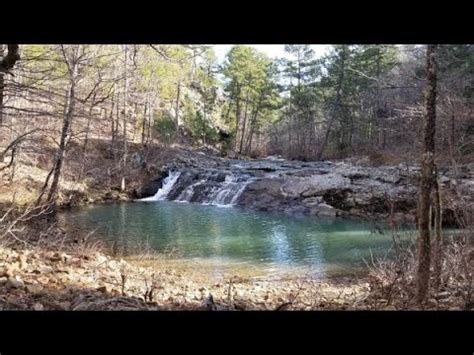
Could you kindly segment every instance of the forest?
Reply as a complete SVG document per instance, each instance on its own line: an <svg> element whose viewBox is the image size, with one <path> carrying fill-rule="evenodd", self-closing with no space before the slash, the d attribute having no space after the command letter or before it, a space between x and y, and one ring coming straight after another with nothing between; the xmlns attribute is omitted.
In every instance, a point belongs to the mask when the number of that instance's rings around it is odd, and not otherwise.
<svg viewBox="0 0 474 355"><path fill-rule="evenodd" d="M472 309L474 172L474 121L473 116L474 48L469 44L412 45L370 44L330 44L321 56L310 45L298 44L282 45L284 55L275 58L251 45L233 45L223 59L217 56L214 45L125 44L119 45L65 44L42 45L0 44L0 205L2 209L0 232L0 309L226 309ZM328 248L335 247L339 230L384 229L384 242L367 232L367 248L356 247L348 232L338 260L328 251L322 259L340 272L322 281L308 276L305 284L295 279L265 286L248 280L264 271L261 266L223 272L222 279L210 281L204 271L196 276L187 269L221 269L209 255L214 253L224 260L251 256L254 260L267 258L301 276L304 263L321 254L300 255L310 241L296 238L319 230L314 221L327 223ZM230 227L241 238L215 247L209 239L196 239L202 249L196 250L185 240L202 227L202 238L214 233L219 241ZM397 252L371 262L355 274L359 253L388 248L390 242ZM206 205L238 206L245 211L254 211L263 224L256 223L244 214L223 216ZM155 202L160 222L148 222L149 204L133 202L141 199ZM93 268L104 263L101 282L81 278ZM123 218L137 229L110 232ZM201 264L184 267L183 255L199 259ZM154 247L151 229L167 235ZM102 238L100 229L121 237L114 241ZM272 234L267 245L254 245L255 239ZM95 295L89 303L79 297L85 293ZM404 236L407 227L414 236L409 243ZM353 216L364 222L364 227L351 223ZM270 232L265 225L281 223ZM270 214L282 212L281 222ZM116 217L117 209L129 217ZM58 274L65 269L70 279ZM301 223L295 215L305 215Z"/></svg>

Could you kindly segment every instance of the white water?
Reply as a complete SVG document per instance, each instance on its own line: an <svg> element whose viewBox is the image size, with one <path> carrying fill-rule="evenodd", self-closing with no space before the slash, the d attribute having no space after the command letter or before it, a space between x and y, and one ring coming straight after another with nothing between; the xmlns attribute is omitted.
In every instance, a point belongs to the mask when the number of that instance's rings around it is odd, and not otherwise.
<svg viewBox="0 0 474 355"><path fill-rule="evenodd" d="M238 199L245 189L254 179L249 177L238 176L232 174L226 175L224 181L216 183L212 174L206 175L199 180L185 187L179 195L172 199L178 202L198 202L204 205L213 205L223 207L230 207L236 204ZM178 188L182 182L178 180L182 172L170 172L169 176L164 179L162 188L160 188L154 196L141 199L140 201L151 201L168 200L168 197L174 188Z"/></svg>
<svg viewBox="0 0 474 355"><path fill-rule="evenodd" d="M227 175L223 184L219 189L212 194L210 196L204 203L205 204L220 206L226 207L235 205L238 199L245 189L253 180L249 179L245 181L238 181L238 178L233 175Z"/></svg>
<svg viewBox="0 0 474 355"><path fill-rule="evenodd" d="M203 205L213 205L223 207L230 207L234 205L247 186L252 180L242 181L238 181L238 178L232 175L227 175L222 183L208 191L204 197L200 199ZM202 179L197 182L185 188L175 200L178 202L188 202L192 200L195 193L195 188L207 183L209 182L205 179Z"/></svg>
<svg viewBox="0 0 474 355"><path fill-rule="evenodd" d="M192 197L194 193L194 188L205 183L207 181L205 180L199 180L199 181L185 188L185 190L177 197L175 201L182 202L189 202Z"/></svg>
<svg viewBox="0 0 474 355"><path fill-rule="evenodd" d="M149 197L141 199L141 201L152 201L165 200L167 196L175 184L181 174L180 172L170 172L168 176L164 179L162 188L159 189L154 196Z"/></svg>
<svg viewBox="0 0 474 355"><path fill-rule="evenodd" d="M239 189L234 195L230 203L233 205L237 202L238 199L245 189L253 180L249 180L245 182L244 182Z"/></svg>

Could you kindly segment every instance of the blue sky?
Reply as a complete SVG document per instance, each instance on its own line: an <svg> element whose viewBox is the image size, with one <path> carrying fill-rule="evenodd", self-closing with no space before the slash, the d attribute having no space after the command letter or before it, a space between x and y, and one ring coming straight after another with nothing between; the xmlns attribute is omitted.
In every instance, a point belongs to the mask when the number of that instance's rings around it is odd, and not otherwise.
<svg viewBox="0 0 474 355"><path fill-rule="evenodd" d="M273 58L281 57L285 57L284 45L266 45L249 45L252 47L256 48L256 49L265 53L270 57ZM224 61L225 56L233 45L214 45L214 50L217 56L219 61ZM315 52L317 57L324 55L327 51L330 45L311 45Z"/></svg>

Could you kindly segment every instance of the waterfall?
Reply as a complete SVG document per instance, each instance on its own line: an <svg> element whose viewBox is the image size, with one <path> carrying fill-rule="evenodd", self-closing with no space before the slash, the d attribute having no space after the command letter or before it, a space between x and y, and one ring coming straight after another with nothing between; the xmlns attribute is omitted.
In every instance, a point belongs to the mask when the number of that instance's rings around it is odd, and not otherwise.
<svg viewBox="0 0 474 355"><path fill-rule="evenodd" d="M234 195L231 200L231 205L235 204L240 196L244 191L248 184L249 185L253 180L254 179L250 179L247 181L240 185L239 189Z"/></svg>
<svg viewBox="0 0 474 355"><path fill-rule="evenodd" d="M230 206L234 205L247 186L252 180L250 179L243 180L243 181L234 175L227 175L222 185L217 189L214 192L207 200L205 204L215 205L222 206Z"/></svg>
<svg viewBox="0 0 474 355"><path fill-rule="evenodd" d="M170 170L168 177L165 178L163 182L162 188L159 189L154 196L149 197L141 199L141 201L150 201L165 200L177 181L181 174L181 172L171 172Z"/></svg>
<svg viewBox="0 0 474 355"><path fill-rule="evenodd" d="M162 188L158 190L154 196L142 199L142 201L173 200L179 202L191 202L200 203L206 205L212 205L229 207L235 205L249 183L255 180L252 176L230 172L203 171L198 173L188 172L183 172L170 172L168 177L164 179Z"/></svg>
<svg viewBox="0 0 474 355"><path fill-rule="evenodd" d="M199 180L199 181L185 188L185 189L175 200L175 201L184 202L188 202L193 198L194 194L195 190L194 192L195 187L202 185L207 181L205 180Z"/></svg>
<svg viewBox="0 0 474 355"><path fill-rule="evenodd" d="M245 177L238 177L232 174L226 175L223 181L216 178L216 174L211 172L212 173L206 173L195 182L185 187L179 195L173 200L180 202L198 202L205 205L213 205L230 207L236 203L239 197L244 192L245 188L252 180Z"/></svg>

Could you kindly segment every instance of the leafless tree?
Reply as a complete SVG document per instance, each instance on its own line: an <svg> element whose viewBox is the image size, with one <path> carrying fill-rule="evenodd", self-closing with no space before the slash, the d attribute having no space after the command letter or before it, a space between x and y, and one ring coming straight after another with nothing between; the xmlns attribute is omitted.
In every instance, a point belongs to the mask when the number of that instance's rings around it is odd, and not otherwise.
<svg viewBox="0 0 474 355"><path fill-rule="evenodd" d="M419 238L418 247L417 288L417 301L421 304L426 298L429 289L431 254L430 215L431 205L431 194L437 178L436 174L435 155L436 112L437 77L436 58L436 45L428 45L426 55L426 68L427 76L426 99L426 109L424 118L423 139L423 150L421 158L422 171L421 176L420 195L418 217Z"/></svg>

